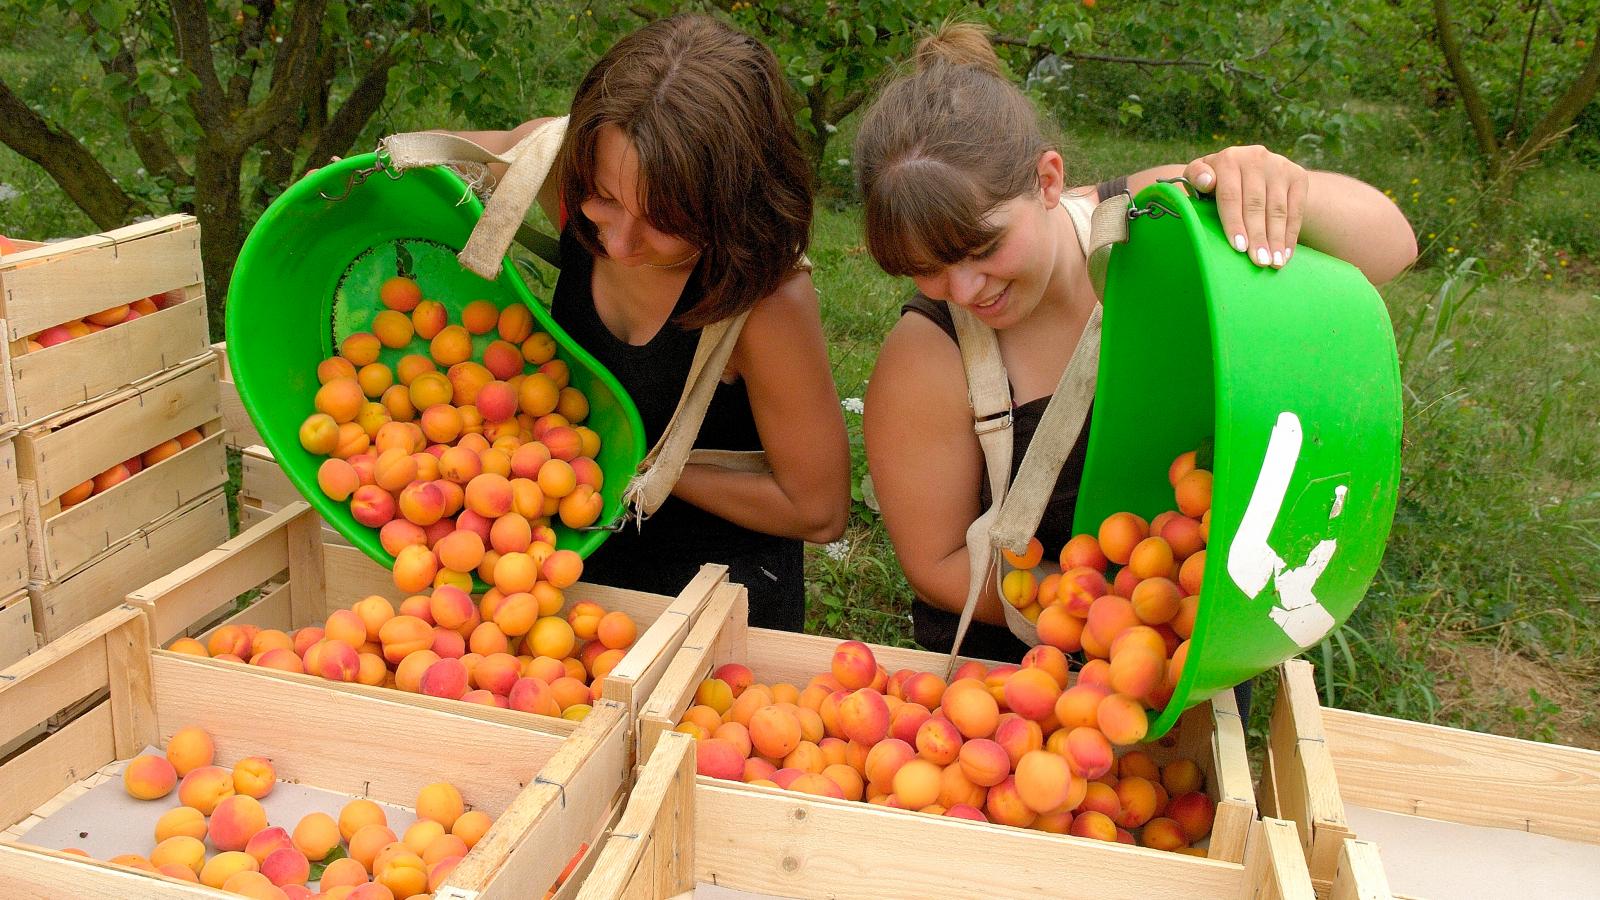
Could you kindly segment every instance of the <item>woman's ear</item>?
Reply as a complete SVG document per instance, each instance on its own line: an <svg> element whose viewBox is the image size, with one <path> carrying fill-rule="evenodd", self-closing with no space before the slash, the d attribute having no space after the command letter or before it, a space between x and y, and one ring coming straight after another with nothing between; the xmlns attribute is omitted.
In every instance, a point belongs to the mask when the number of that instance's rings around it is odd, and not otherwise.
<svg viewBox="0 0 1600 900"><path fill-rule="evenodd" d="M1053 209L1060 201L1061 196L1065 189L1064 180L1064 161L1058 151L1048 149L1040 157L1037 164L1037 176L1042 199L1046 209Z"/></svg>

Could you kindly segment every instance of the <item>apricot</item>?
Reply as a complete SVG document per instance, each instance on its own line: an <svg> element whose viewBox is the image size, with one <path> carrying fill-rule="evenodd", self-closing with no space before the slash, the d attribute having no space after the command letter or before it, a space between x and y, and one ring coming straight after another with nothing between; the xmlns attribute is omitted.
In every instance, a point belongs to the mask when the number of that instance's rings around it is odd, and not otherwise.
<svg viewBox="0 0 1600 900"><path fill-rule="evenodd" d="M947 689L941 702L941 710L966 739L989 737L993 734L999 720L999 706L993 695L987 690L970 689L957 690L958 683Z"/></svg>
<svg viewBox="0 0 1600 900"><path fill-rule="evenodd" d="M350 857L343 857L326 865L318 886L325 892L343 888L347 890L355 886L364 885L368 882L368 872L360 862Z"/></svg>
<svg viewBox="0 0 1600 900"><path fill-rule="evenodd" d="M1129 559L1128 568L1141 580L1169 574L1172 570L1175 559L1172 548L1165 539L1158 536L1152 536L1141 540L1135 547Z"/></svg>
<svg viewBox="0 0 1600 900"><path fill-rule="evenodd" d="M355 649L342 642L329 640L323 642L314 668L307 668L310 673L319 675L328 680L347 683L355 681L360 669L359 656Z"/></svg>
<svg viewBox="0 0 1600 900"><path fill-rule="evenodd" d="M1179 509L1184 515L1193 518L1199 518L1210 510L1212 499L1213 477L1211 472L1196 468L1183 475L1173 487Z"/></svg>
<svg viewBox="0 0 1600 900"><path fill-rule="evenodd" d="M555 616L538 618L529 634L529 642L535 654L560 659L571 655L575 648L576 640L570 625L563 619Z"/></svg>
<svg viewBox="0 0 1600 900"><path fill-rule="evenodd" d="M984 809L991 822L1023 828L1029 827L1038 816L1023 800L1018 790L1015 778L1008 776L1005 780L989 789Z"/></svg>
<svg viewBox="0 0 1600 900"><path fill-rule="evenodd" d="M440 302L429 300L421 300L410 312L417 337L426 340L432 340L444 330L448 323L448 311Z"/></svg>
<svg viewBox="0 0 1600 900"><path fill-rule="evenodd" d="M206 816L211 816L219 803L234 794L233 778L230 770L215 766L207 765L193 769L185 775L179 784L179 799L181 803L196 809Z"/></svg>
<svg viewBox="0 0 1600 900"><path fill-rule="evenodd" d="M1102 733L1092 727L1074 727L1066 734L1066 757L1077 774L1085 779L1094 780L1108 773L1115 761L1111 744Z"/></svg>
<svg viewBox="0 0 1600 900"><path fill-rule="evenodd" d="M155 840L159 843L169 838L180 836L203 839L206 833L206 822L204 814L190 806L180 806L169 810L161 815L155 826Z"/></svg>
<svg viewBox="0 0 1600 900"><path fill-rule="evenodd" d="M1087 782L1075 776L1064 758L1044 750L1035 750L1025 755L1018 763L1014 778L1018 796L1028 808L1039 814L1049 813L1077 805L1074 796L1081 799Z"/></svg>
<svg viewBox="0 0 1600 900"><path fill-rule="evenodd" d="M454 394L454 389L446 375L436 371L427 371L416 375L408 386L408 397L414 410L422 411L451 404Z"/></svg>
<svg viewBox="0 0 1600 900"><path fill-rule="evenodd" d="M387 825L387 817L382 807L370 800L362 798L350 800L341 810L338 819L339 834L348 842L360 829L370 825Z"/></svg>
<svg viewBox="0 0 1600 900"><path fill-rule="evenodd" d="M1141 622L1148 625L1157 625L1172 621L1180 613L1182 595L1177 584L1164 577L1157 576L1144 579L1134 588L1130 601L1134 613Z"/></svg>
<svg viewBox="0 0 1600 900"><path fill-rule="evenodd" d="M396 840L395 833L384 824L373 823L361 827L349 839L349 855L370 872L374 867L374 863L379 852Z"/></svg>
<svg viewBox="0 0 1600 900"><path fill-rule="evenodd" d="M983 738L979 738L963 743L959 749L959 766L963 775L971 784L985 788L999 784L1011 773L1012 762L1005 749L995 741Z"/></svg>
<svg viewBox="0 0 1600 900"><path fill-rule="evenodd" d="M770 759L781 759L793 752L802 739L802 731L798 718L782 707L767 706L756 711L750 719L748 725L752 745L759 754Z"/></svg>
<svg viewBox="0 0 1600 900"><path fill-rule="evenodd" d="M1148 537L1148 523L1142 518L1130 512L1118 512L1108 517L1101 524L1098 535L1098 541L1101 551L1109 561L1122 565L1128 564L1138 543Z"/></svg>
<svg viewBox="0 0 1600 900"><path fill-rule="evenodd" d="M926 759L918 758L908 761L897 769L892 779L893 793L906 808L919 809L934 803L938 799L942 784L943 768Z"/></svg>
<svg viewBox="0 0 1600 900"><path fill-rule="evenodd" d="M1097 599L1090 607L1086 630L1086 648L1088 639L1092 636L1097 645L1108 648L1123 631L1141 624L1130 601L1123 597L1115 594L1108 594Z"/></svg>
<svg viewBox="0 0 1600 900"><path fill-rule="evenodd" d="M235 793L257 799L267 796L276 784L275 769L270 760L258 756L246 758L235 764L233 771Z"/></svg>
<svg viewBox="0 0 1600 900"><path fill-rule="evenodd" d="M1184 560L1179 570L1178 583L1186 595L1198 595L1202 587L1206 554L1206 550L1202 548Z"/></svg>
<svg viewBox="0 0 1600 900"><path fill-rule="evenodd" d="M1028 752L1039 749L1044 746L1044 734L1039 722L1025 719L1015 714L1008 714L1001 717L992 740L1004 750L1008 760L1008 772Z"/></svg>
<svg viewBox="0 0 1600 900"><path fill-rule="evenodd" d="M920 757L942 767L949 766L956 761L963 745L962 735L949 720L942 718L930 717L921 725L916 734L915 743Z"/></svg>
<svg viewBox="0 0 1600 900"><path fill-rule="evenodd" d="M918 704L905 702L891 714L888 735L910 743L915 743L917 733L923 724L932 717L928 709Z"/></svg>
<svg viewBox="0 0 1600 900"><path fill-rule="evenodd" d="M203 841L190 836L174 836L159 842L149 855L149 863L158 868L172 863L186 868L197 875L205 860L206 849Z"/></svg>
<svg viewBox="0 0 1600 900"><path fill-rule="evenodd" d="M219 852L204 863L199 873L200 882L209 887L221 889L234 875L243 872L257 873L259 865L255 858L239 850Z"/></svg>
<svg viewBox="0 0 1600 900"><path fill-rule="evenodd" d="M1074 653L1082 650L1082 637L1085 624L1084 619L1072 615L1063 604L1056 604L1042 610L1036 622L1036 627L1039 638L1044 644L1065 652Z"/></svg>
<svg viewBox="0 0 1600 900"><path fill-rule="evenodd" d="M878 666L870 648L860 641L846 641L838 645L833 652L830 663L830 671L841 686L848 690L855 690L869 686L877 672Z"/></svg>
<svg viewBox="0 0 1600 900"><path fill-rule="evenodd" d="M294 849L292 838L288 831L281 827L274 826L263 830L250 838L243 850L261 862L270 854L280 848L287 848Z"/></svg>
<svg viewBox="0 0 1600 900"><path fill-rule="evenodd" d="M349 335L340 344L339 355L357 368L376 362L383 345L377 336L369 332L357 332Z"/></svg>
<svg viewBox="0 0 1600 900"><path fill-rule="evenodd" d="M352 517L361 524L371 528L380 528L395 517L397 510L397 505L392 495L376 485L362 485L352 494L350 509Z"/></svg>
<svg viewBox="0 0 1600 900"><path fill-rule="evenodd" d="M272 884L281 888L290 885L304 885L309 877L309 860L290 845L276 850L260 861L260 871Z"/></svg>
<svg viewBox="0 0 1600 900"><path fill-rule="evenodd" d="M1199 791L1192 791L1175 797L1167 804L1166 816L1180 826L1187 843L1194 843L1206 837L1210 832L1214 821L1215 809L1213 802L1209 796Z"/></svg>
<svg viewBox="0 0 1600 900"><path fill-rule="evenodd" d="M1006 705L1012 711L1030 720L1041 721L1052 715L1055 704L1062 690L1053 675L1041 668L1023 668L1008 677L1003 688Z"/></svg>
<svg viewBox="0 0 1600 900"><path fill-rule="evenodd" d="M208 831L209 841L218 849L227 851L244 849L250 838L267 827L266 813L257 799L251 796L235 794L220 800L211 814Z"/></svg>
<svg viewBox="0 0 1600 900"><path fill-rule="evenodd" d="M382 345L392 349L400 349L406 347L411 341L415 332L415 327L410 317L404 312L390 309L378 312L374 317L372 323L372 331Z"/></svg>
<svg viewBox="0 0 1600 900"><path fill-rule="evenodd" d="M414 280L403 276L396 276L388 279L380 286L379 296L383 305L389 309L405 313L415 309L422 299L421 289Z"/></svg>
<svg viewBox="0 0 1600 900"><path fill-rule="evenodd" d="M194 769L211 765L215 754L215 745L209 734L199 727L190 726L177 730L167 743L165 756L178 777L185 776Z"/></svg>
<svg viewBox="0 0 1600 900"><path fill-rule="evenodd" d="M1070 835L1108 842L1117 842L1117 827L1114 821L1103 813L1091 810L1076 816L1069 830Z"/></svg>
<svg viewBox="0 0 1600 900"><path fill-rule="evenodd" d="M303 448L316 455L328 455L338 446L339 432L338 423L330 416L321 412L310 415L302 424L299 431L299 439Z"/></svg>
<svg viewBox="0 0 1600 900"><path fill-rule="evenodd" d="M887 735L890 718L888 708L882 695L870 689L859 689L846 696L838 705L839 727L845 738L868 745L875 744Z"/></svg>
<svg viewBox="0 0 1600 900"><path fill-rule="evenodd" d="M696 765L698 774L729 780L742 780L745 769L745 757L741 754L738 746L727 740L714 737L696 742Z"/></svg>
<svg viewBox="0 0 1600 900"><path fill-rule="evenodd" d="M384 658L390 663L398 665L412 653L429 649L433 642L433 625L421 618L408 614L400 613L382 624L379 630L379 639L383 647Z"/></svg>
<svg viewBox="0 0 1600 900"><path fill-rule="evenodd" d="M1102 701L1097 712L1099 728L1105 739L1113 744L1124 746L1139 743L1148 731L1148 721L1143 706L1136 699L1125 694L1115 693Z"/></svg>
<svg viewBox="0 0 1600 900"><path fill-rule="evenodd" d="M1003 598L1014 607L1021 609L1033 604L1037 596L1039 583L1031 571L1018 569L1007 572L1002 578L1000 591Z"/></svg>
<svg viewBox="0 0 1600 900"><path fill-rule="evenodd" d="M420 684L420 693L450 699L460 699L468 690L468 676L465 666L456 658L443 658L430 665L423 675Z"/></svg>
<svg viewBox="0 0 1600 900"><path fill-rule="evenodd" d="M446 782L436 782L421 789L415 806L418 817L438 822L448 830L464 812L464 803L461 795L455 787Z"/></svg>
<svg viewBox="0 0 1600 900"><path fill-rule="evenodd" d="M408 388L402 385L392 385L382 392L379 401L391 420L384 425L395 423L408 423L415 419L417 414L416 409L412 404ZM380 424L379 431L384 427Z"/></svg>

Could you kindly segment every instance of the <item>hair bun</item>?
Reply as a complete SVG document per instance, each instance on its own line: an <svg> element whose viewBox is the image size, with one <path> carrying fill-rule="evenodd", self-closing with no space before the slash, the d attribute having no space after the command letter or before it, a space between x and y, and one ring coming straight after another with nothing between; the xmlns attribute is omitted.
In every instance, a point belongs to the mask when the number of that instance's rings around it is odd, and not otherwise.
<svg viewBox="0 0 1600 900"><path fill-rule="evenodd" d="M947 23L920 41L912 58L919 72L937 63L973 67L1003 78L999 59L989 38L990 31L984 26L972 23Z"/></svg>

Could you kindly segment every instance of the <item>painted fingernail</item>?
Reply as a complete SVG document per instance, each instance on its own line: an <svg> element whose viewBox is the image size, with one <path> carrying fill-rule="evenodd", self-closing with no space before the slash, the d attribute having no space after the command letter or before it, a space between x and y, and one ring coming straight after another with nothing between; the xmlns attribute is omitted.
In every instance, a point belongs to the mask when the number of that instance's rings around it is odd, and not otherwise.
<svg viewBox="0 0 1600 900"><path fill-rule="evenodd" d="M1282 267L1287 259L1281 251L1275 251L1272 256L1273 264L1276 267Z"/></svg>
<svg viewBox="0 0 1600 900"><path fill-rule="evenodd" d="M1294 250L1293 246L1284 250L1284 256L1285 262L1289 261L1292 257Z"/></svg>
<svg viewBox="0 0 1600 900"><path fill-rule="evenodd" d="M1232 238L1232 243L1235 249L1239 252L1245 252L1247 248L1247 238L1242 234L1237 234Z"/></svg>
<svg viewBox="0 0 1600 900"><path fill-rule="evenodd" d="M1270 260L1270 256L1268 250L1263 247L1258 247L1256 251L1255 258L1258 265L1265 266L1269 264Z"/></svg>
<svg viewBox="0 0 1600 900"><path fill-rule="evenodd" d="M1209 188L1213 181L1213 175L1208 171L1203 171L1196 176L1195 183L1201 188Z"/></svg>

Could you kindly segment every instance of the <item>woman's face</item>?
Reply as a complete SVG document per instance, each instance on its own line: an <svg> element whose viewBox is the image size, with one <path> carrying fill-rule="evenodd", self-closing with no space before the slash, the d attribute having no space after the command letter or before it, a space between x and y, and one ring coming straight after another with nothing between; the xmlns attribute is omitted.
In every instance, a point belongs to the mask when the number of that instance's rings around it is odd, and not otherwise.
<svg viewBox="0 0 1600 900"><path fill-rule="evenodd" d="M595 194L582 203L582 212L596 226L599 240L608 258L619 264L630 268L645 265L668 267L685 262L695 254L698 248L680 238L660 231L645 219L641 201L643 194L638 156L632 143L620 129L614 126L603 126L598 135L596 149Z"/></svg>
<svg viewBox="0 0 1600 900"><path fill-rule="evenodd" d="M986 217L987 224L998 231L997 237L985 247L976 248L968 257L932 274L912 278L924 296L965 307L991 328L1002 329L1021 323L1038 307L1055 268L1058 241L1056 212L1063 184L1060 156L1051 150L1040 161L1040 189L999 204Z"/></svg>

